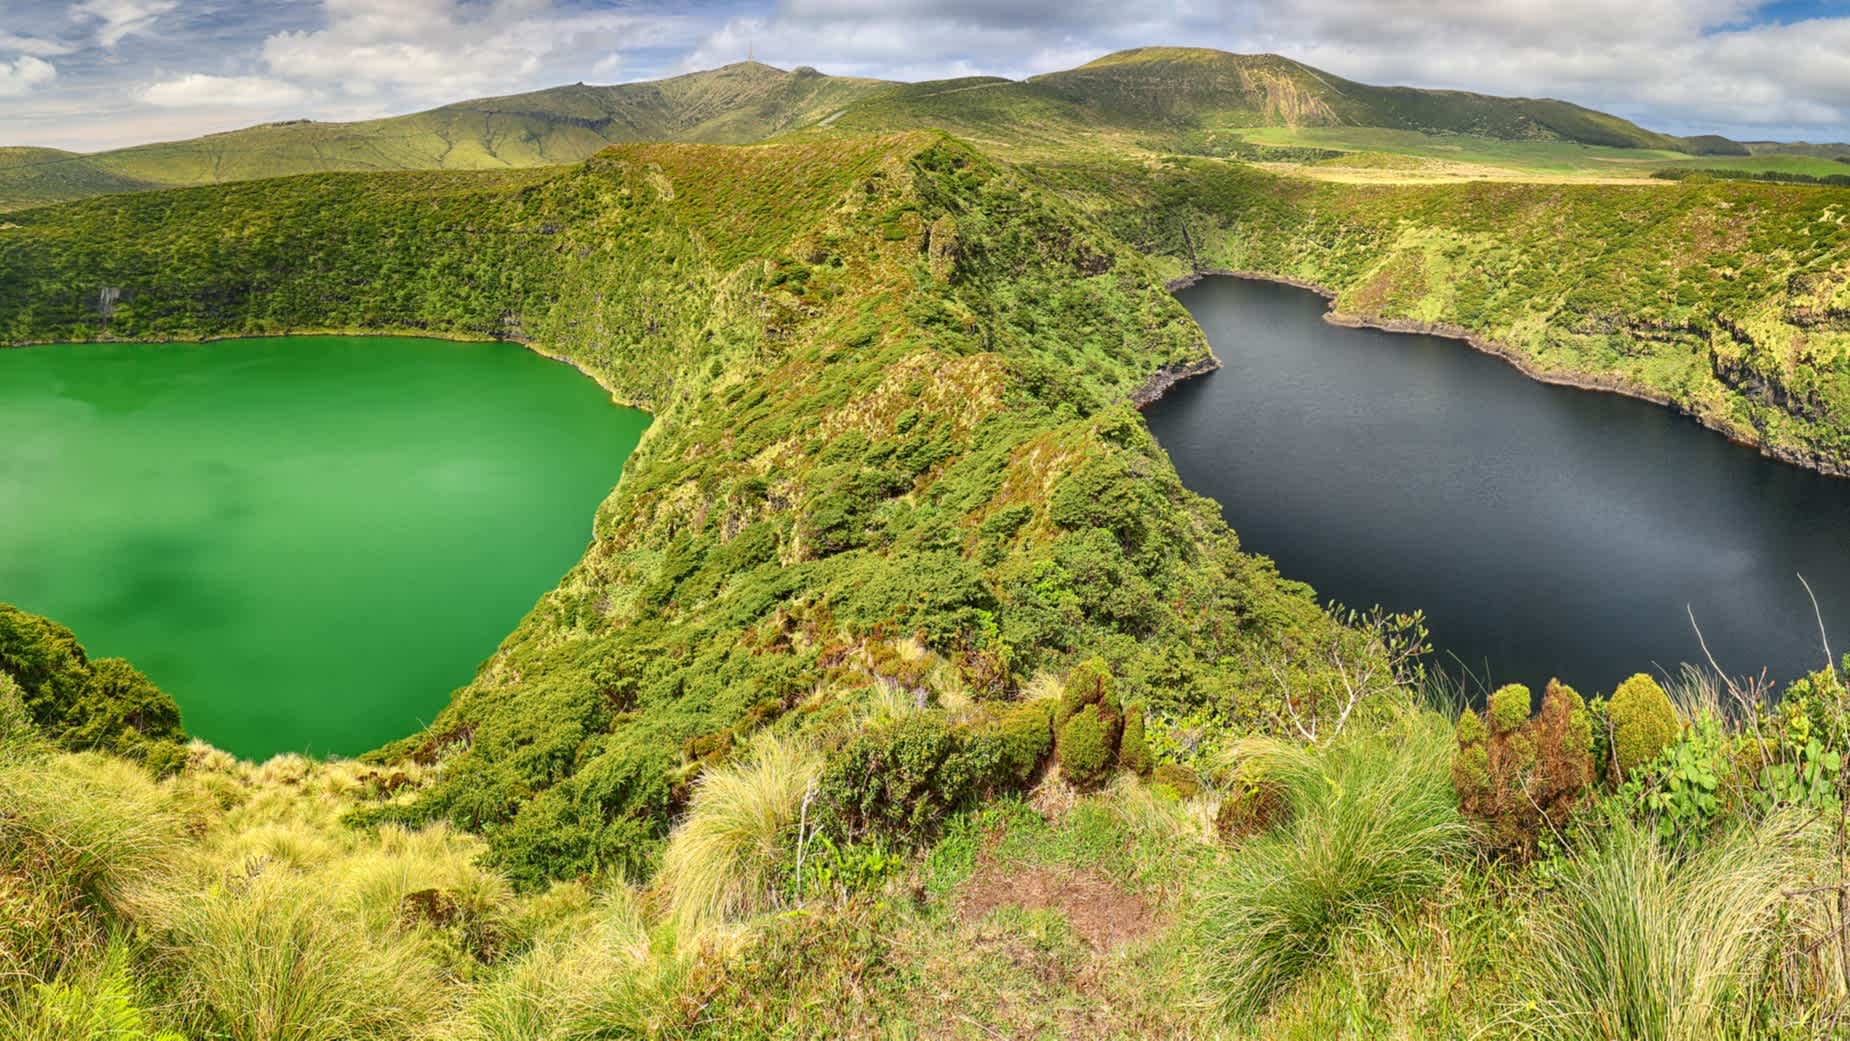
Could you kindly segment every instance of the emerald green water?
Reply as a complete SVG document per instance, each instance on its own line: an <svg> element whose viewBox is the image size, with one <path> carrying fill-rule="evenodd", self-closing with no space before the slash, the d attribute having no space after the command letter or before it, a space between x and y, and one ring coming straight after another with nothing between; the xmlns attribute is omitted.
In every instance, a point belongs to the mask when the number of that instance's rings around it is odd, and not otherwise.
<svg viewBox="0 0 1850 1041"><path fill-rule="evenodd" d="M71 626L93 656L126 656L178 700L188 731L241 756L258 758L285 751L352 755L415 731L584 552L596 507L611 489L650 419L614 405L584 376L511 345L374 337L294 337L182 345L89 345L0 350L0 599Z"/></svg>

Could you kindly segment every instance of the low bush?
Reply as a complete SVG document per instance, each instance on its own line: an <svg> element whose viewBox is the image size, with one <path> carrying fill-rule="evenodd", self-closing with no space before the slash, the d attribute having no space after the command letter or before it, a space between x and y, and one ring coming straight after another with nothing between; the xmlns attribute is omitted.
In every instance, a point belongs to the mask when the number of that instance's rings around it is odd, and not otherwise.
<svg viewBox="0 0 1850 1041"><path fill-rule="evenodd" d="M1080 787L1095 786L1108 778L1115 767L1124 727L1124 716L1118 700L1115 679L1102 659L1092 658L1074 667L1065 683L1055 716L1057 754L1065 777Z"/></svg>
<svg viewBox="0 0 1850 1041"><path fill-rule="evenodd" d="M1118 738L1117 719L1104 714L1097 704L1087 704L1081 708L1060 727L1057 738L1057 753L1065 778L1082 787L1097 785L1109 777L1115 761L1115 746Z"/></svg>
<svg viewBox="0 0 1850 1041"><path fill-rule="evenodd" d="M1153 766L1145 734L1146 722L1144 712L1140 709L1134 708L1126 712L1118 753L1118 761L1123 768L1139 775L1148 774Z"/></svg>
<svg viewBox="0 0 1850 1041"><path fill-rule="evenodd" d="M823 825L839 839L851 841L865 835L889 835L909 842L929 838L947 815L969 797L978 782L975 766L965 754L964 736L938 711L921 711L857 734L829 762L821 774L819 801Z"/></svg>
<svg viewBox="0 0 1850 1041"><path fill-rule="evenodd" d="M1054 735L1052 720L1054 705L1047 699L1016 705L970 728L966 740L966 755L981 786L991 792L1013 789L1029 781L1053 749Z"/></svg>
<svg viewBox="0 0 1850 1041"><path fill-rule="evenodd" d="M1199 776L1191 768L1177 764L1165 763L1158 766L1152 771L1150 780L1152 785L1159 785L1172 791L1178 798L1187 799L1194 798L1203 791Z"/></svg>
<svg viewBox="0 0 1850 1041"><path fill-rule="evenodd" d="M1531 693L1525 685L1507 685L1489 696L1484 719L1467 708L1455 727L1452 778L1462 812L1480 824L1480 838L1493 850L1526 856L1534 851L1539 831L1559 829L1585 796L1594 774L1592 755L1593 737L1591 718L1584 700L1571 688L1552 680L1544 694L1541 710L1533 719L1529 715Z"/></svg>
<svg viewBox="0 0 1850 1041"><path fill-rule="evenodd" d="M1628 678L1614 691L1605 708L1610 735L1611 760L1609 766L1615 782L1622 781L1633 772L1651 761L1671 743L1678 731L1678 721L1674 705L1660 685L1648 675L1640 673Z"/></svg>

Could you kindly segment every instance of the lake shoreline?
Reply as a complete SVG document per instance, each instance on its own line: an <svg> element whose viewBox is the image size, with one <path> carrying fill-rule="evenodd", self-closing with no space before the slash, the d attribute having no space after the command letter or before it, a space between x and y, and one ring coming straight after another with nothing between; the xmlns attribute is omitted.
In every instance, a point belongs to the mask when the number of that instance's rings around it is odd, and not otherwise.
<svg viewBox="0 0 1850 1041"><path fill-rule="evenodd" d="M620 407L636 409L654 416L643 404L624 398L606 378L567 356L550 352L532 341L414 329L377 329L330 328L326 329L301 329L278 332L238 333L192 337L149 337L48 341L19 341L0 344L0 350L95 344L205 344L232 340L326 336L384 336L458 343L499 343L519 347L543 358L572 368L604 390L611 403Z"/></svg>
<svg viewBox="0 0 1850 1041"><path fill-rule="evenodd" d="M1499 359L1536 382L1578 390L1616 395L1648 402L1688 418L1737 445L1754 449L1763 457L1838 479L1850 479L1850 465L1810 452L1776 446L1742 437L1739 433L1657 391L1625 378L1543 369L1520 351L1459 325L1350 314L1336 310L1337 291L1322 284L1299 278L1256 271L1211 268L1198 270L1166 282L1164 287L1171 295L1214 276L1285 285L1315 293L1329 302L1322 320L1338 327L1379 330L1383 332L1433 336L1462 342L1474 350ZM1163 392L1180 379L1164 385Z"/></svg>

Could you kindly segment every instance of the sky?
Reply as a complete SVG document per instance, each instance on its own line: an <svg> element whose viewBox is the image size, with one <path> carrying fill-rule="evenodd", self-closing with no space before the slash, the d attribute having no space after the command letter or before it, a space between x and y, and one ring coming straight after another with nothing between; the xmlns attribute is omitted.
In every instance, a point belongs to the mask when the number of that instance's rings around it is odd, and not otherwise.
<svg viewBox="0 0 1850 1041"><path fill-rule="evenodd" d="M1183 0L1167 5L1146 0L553 0L0 0L0 145L37 145L89 151L230 129L280 119L352 120L413 111L456 100L576 82L607 83L658 78L753 58L783 67L812 65L827 73L913 80L980 74L1019 77L1066 68L1125 47L1164 44L1279 53L1354 80L1570 99L1672 133L1719 132L1741 139L1850 140L1850 0Z"/></svg>

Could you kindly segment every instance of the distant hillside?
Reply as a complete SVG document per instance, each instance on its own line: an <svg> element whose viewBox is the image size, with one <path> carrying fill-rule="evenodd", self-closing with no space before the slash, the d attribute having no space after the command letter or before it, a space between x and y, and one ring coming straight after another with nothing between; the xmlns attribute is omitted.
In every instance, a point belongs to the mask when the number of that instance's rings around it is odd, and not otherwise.
<svg viewBox="0 0 1850 1041"><path fill-rule="evenodd" d="M283 122L186 140L85 155L42 149L0 150L0 211L114 192L233 181L316 172L412 169L477 169L574 163L613 143L644 141L745 143L818 120L882 85L879 81L825 76L809 68L787 71L751 61L658 81L605 86L571 85L524 94L465 101L424 112L355 123ZM8 164L6 152L31 153L36 161Z"/></svg>
<svg viewBox="0 0 1850 1041"><path fill-rule="evenodd" d="M113 173L80 154L44 148L0 147L0 211L15 209L90 196L144 190L162 186L159 182L144 180Z"/></svg>
<svg viewBox="0 0 1850 1041"><path fill-rule="evenodd" d="M1020 147L1065 147L1078 140L1108 137L1166 150L1191 151L1195 134L1233 128L1361 127L1523 142L1554 142L1707 155L1749 155L1748 147L1715 135L1681 138L1656 133L1611 115L1561 101L1358 84L1276 55L1241 55L1205 49L1145 48L1111 54L1074 69L1018 81L981 77L913 84L828 76L806 67L789 72L751 61L658 81L607 86L578 85L461 102L421 113L354 123L280 122L195 139L82 155L39 149L12 150L28 158L0 165L0 211L101 194L316 172L403 169L476 169L553 165L580 161L609 144L642 141L749 143L808 126L872 133L936 127L984 143Z"/></svg>

